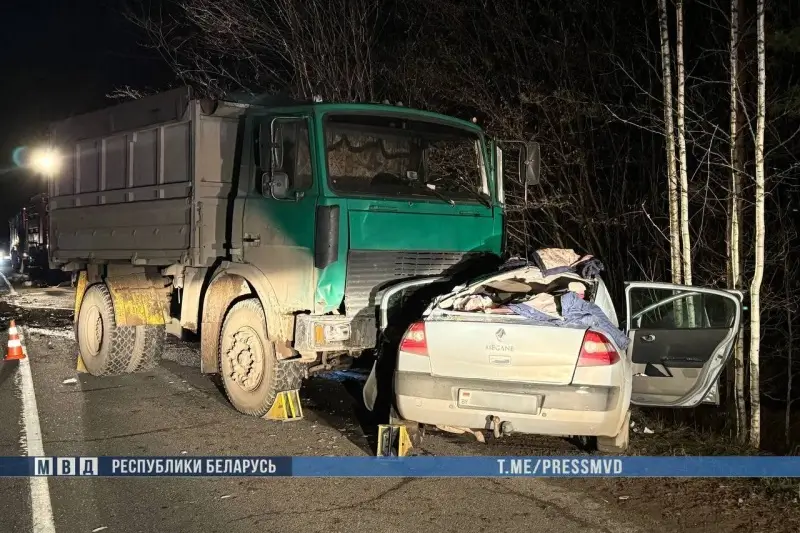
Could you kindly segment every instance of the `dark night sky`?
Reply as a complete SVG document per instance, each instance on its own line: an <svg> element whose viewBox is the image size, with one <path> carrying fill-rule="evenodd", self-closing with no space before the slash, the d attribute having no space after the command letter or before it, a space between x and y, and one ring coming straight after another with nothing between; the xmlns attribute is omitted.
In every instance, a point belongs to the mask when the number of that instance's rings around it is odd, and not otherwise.
<svg viewBox="0 0 800 533"><path fill-rule="evenodd" d="M122 14L127 0L6 0L0 3L0 19L3 23L0 36L0 170L0 241L7 239L7 219L44 185L23 171L7 171L13 167L11 155L15 147L40 140L49 123L71 115L102 107L113 102L104 95L123 85L159 87L170 81L170 73L156 53L142 46L145 38Z"/></svg>

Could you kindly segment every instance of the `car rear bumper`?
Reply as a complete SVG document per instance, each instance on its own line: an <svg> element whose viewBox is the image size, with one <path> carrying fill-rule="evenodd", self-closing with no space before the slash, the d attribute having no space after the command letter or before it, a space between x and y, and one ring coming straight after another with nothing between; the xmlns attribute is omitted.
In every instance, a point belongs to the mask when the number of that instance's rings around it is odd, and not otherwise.
<svg viewBox="0 0 800 533"><path fill-rule="evenodd" d="M473 429L488 429L488 420L495 416L502 422L510 422L515 433L522 433L565 436L570 435L605 436L615 436L619 431L628 407L620 388L614 387L567 385L539 385L522 383L438 377L421 372L395 372L394 381L397 411L401 417L409 421L432 425L462 427ZM514 408L494 406L469 407L459 406L459 393L462 389L485 392L501 397L508 395L538 396L539 401L533 410L528 402L523 412L514 412Z"/></svg>

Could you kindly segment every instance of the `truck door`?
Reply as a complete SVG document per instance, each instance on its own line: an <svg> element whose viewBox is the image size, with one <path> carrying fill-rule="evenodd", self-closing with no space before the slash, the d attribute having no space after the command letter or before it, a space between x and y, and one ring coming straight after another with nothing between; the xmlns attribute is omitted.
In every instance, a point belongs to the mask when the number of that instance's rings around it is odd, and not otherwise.
<svg viewBox="0 0 800 533"><path fill-rule="evenodd" d="M257 169L253 191L249 191L245 205L243 232L243 259L261 270L267 277L281 304L297 309L313 309L313 294L315 285L313 256L314 246L315 211L318 193L314 177L311 153L311 131L309 118L305 116L268 116L259 118L255 128L255 165Z"/></svg>
<svg viewBox="0 0 800 533"><path fill-rule="evenodd" d="M742 294L737 292L668 284L637 282L626 286L627 328L630 341L627 355L631 358L632 380L631 403L648 406L673 407L693 407L705 401L715 393L719 377L732 352L741 320Z"/></svg>

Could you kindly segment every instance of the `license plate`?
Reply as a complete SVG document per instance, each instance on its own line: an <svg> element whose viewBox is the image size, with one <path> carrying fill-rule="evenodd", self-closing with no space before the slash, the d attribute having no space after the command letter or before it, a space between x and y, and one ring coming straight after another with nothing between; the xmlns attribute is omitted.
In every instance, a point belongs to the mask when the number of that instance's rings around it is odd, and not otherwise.
<svg viewBox="0 0 800 533"><path fill-rule="evenodd" d="M466 409L477 409L526 414L538 414L540 409L543 397L539 395L520 394L466 389L459 389L458 398L458 407Z"/></svg>

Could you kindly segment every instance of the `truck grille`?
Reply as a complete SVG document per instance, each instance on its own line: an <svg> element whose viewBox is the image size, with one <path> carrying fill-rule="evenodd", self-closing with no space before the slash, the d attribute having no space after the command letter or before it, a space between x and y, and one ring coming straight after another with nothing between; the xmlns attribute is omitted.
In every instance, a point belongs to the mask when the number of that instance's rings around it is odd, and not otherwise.
<svg viewBox="0 0 800 533"><path fill-rule="evenodd" d="M431 252L351 250L348 255L345 294L345 311L348 316L354 316L367 310L372 313L375 305L379 304L384 289L395 281L420 276L430 276L440 274L459 263L470 254L466 252Z"/></svg>

